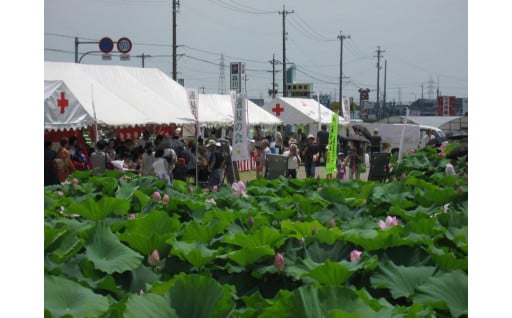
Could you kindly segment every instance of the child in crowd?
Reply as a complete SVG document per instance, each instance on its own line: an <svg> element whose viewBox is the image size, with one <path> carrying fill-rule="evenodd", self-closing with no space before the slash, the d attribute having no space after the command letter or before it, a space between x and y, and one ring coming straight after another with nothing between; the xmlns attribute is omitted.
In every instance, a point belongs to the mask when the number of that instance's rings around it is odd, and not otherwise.
<svg viewBox="0 0 512 318"><path fill-rule="evenodd" d="M338 158L336 166L337 170L337 172L336 177L339 179L345 179L346 174L346 170L345 169L346 165L344 153L340 152L339 154L338 152Z"/></svg>
<svg viewBox="0 0 512 318"><path fill-rule="evenodd" d="M298 152L298 148L297 144L294 143L290 145L289 149L284 152L282 156L288 157L287 177L291 179L296 179L297 177L297 169L300 167L301 159Z"/></svg>

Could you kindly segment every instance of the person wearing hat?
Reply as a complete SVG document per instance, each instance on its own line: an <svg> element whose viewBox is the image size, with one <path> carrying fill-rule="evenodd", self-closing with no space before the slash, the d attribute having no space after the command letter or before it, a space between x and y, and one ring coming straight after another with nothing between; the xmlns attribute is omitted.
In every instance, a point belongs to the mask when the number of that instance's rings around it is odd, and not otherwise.
<svg viewBox="0 0 512 318"><path fill-rule="evenodd" d="M210 153L208 163L208 169L210 173L208 180L208 186L211 193L215 186L218 190L222 184L224 179L224 170L225 164L223 155L220 148L221 146L220 142L217 142L213 140L209 140L207 144L207 148Z"/></svg>
<svg viewBox="0 0 512 318"><path fill-rule="evenodd" d="M306 177L310 177L315 178L315 173L316 163L319 157L319 148L315 141L315 137L311 134L309 134L306 139L306 144L301 152L301 158L303 159L306 175Z"/></svg>
<svg viewBox="0 0 512 318"><path fill-rule="evenodd" d="M379 136L379 131L376 127L373 131L373 135L370 138L370 155L373 156L373 153L376 152L380 152L381 150L381 145L382 139L380 135Z"/></svg>

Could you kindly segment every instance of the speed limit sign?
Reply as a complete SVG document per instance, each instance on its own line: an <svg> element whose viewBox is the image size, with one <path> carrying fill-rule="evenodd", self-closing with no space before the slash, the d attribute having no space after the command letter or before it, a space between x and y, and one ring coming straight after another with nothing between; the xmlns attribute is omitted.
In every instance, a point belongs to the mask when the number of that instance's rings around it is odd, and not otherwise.
<svg viewBox="0 0 512 318"><path fill-rule="evenodd" d="M119 52L124 53L128 53L132 48L132 44L131 40L125 37L121 38L117 41L117 48Z"/></svg>

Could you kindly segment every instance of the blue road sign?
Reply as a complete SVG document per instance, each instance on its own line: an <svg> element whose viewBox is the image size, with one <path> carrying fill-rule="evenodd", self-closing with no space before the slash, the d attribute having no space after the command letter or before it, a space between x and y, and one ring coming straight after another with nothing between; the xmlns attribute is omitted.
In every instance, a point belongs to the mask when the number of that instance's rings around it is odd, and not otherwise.
<svg viewBox="0 0 512 318"><path fill-rule="evenodd" d="M114 43L112 39L108 37L105 37L101 39L99 43L99 47L100 51L106 54L111 52L112 51L114 47Z"/></svg>

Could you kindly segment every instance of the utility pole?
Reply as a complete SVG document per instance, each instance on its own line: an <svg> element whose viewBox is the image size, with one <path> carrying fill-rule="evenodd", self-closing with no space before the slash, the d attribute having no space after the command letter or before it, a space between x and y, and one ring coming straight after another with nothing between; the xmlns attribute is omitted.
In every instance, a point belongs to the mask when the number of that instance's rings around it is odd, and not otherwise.
<svg viewBox="0 0 512 318"><path fill-rule="evenodd" d="M172 9L173 25L173 29L172 34L173 32L173 38L172 55L173 59L172 64L173 62L173 67L172 76L173 80L177 81L177 58L176 47L177 49L176 40L176 27L177 29L176 19L177 7L179 7L179 3L178 0L173 0Z"/></svg>
<svg viewBox="0 0 512 318"><path fill-rule="evenodd" d="M272 65L272 93L271 95L273 99L275 98L276 94L276 90L275 75L276 71L275 69L275 65L280 63L281 62L275 59L275 54L273 54L273 59L270 61L269 61Z"/></svg>
<svg viewBox="0 0 512 318"><path fill-rule="evenodd" d="M380 50L380 46L378 46L377 55L378 60L377 65L377 88L376 107L376 118L379 119L379 105L380 107L379 100L379 96L380 92L379 88L380 76L380 61L381 53L384 53L385 51Z"/></svg>
<svg viewBox="0 0 512 318"><path fill-rule="evenodd" d="M383 92L384 90L383 95L383 107L386 107L386 82L387 66L387 60L385 60L384 73L384 83Z"/></svg>
<svg viewBox="0 0 512 318"><path fill-rule="evenodd" d="M344 116L343 111L343 106L342 108L343 102L342 86L343 72L343 40L347 38L350 39L350 35L343 35L341 31L340 30L340 34L336 37L340 40L340 71L339 92L339 100L340 104L339 108L338 113L340 116ZM349 108L350 110L350 106L349 104Z"/></svg>
<svg viewBox="0 0 512 318"><path fill-rule="evenodd" d="M286 66L286 47L285 43L286 39L285 22L285 18L287 14L294 13L294 11L287 11L285 10L285 6L283 4L283 11L279 11L278 13L283 15L282 20L282 25L283 31L282 35L283 49L283 62L282 60L283 68L283 97L287 97L287 93Z"/></svg>

